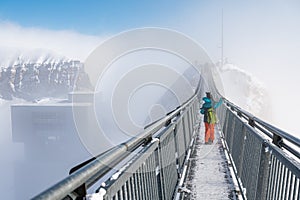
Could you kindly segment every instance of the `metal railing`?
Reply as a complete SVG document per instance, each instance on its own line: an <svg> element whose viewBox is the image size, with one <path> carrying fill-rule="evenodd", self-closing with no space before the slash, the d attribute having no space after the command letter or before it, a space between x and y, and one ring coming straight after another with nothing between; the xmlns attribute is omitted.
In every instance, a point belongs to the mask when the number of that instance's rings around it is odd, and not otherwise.
<svg viewBox="0 0 300 200"><path fill-rule="evenodd" d="M126 161L124 166L113 173L109 179L104 182L100 188L95 191L105 199L162 199L168 200L173 198L176 193L179 179L182 173L187 153L191 146L191 142L195 132L194 131L199 124L196 119L199 107L199 102L196 94L191 99L162 119L147 127L144 132L126 142L121 144L90 160L72 169L70 175L53 186L32 199L84 199L87 193L87 189L94 185L98 181L114 169L117 165L130 156L133 157L128 161Z"/></svg>
<svg viewBox="0 0 300 200"><path fill-rule="evenodd" d="M274 200L279 199L300 199L300 156L299 152L300 146L300 140L257 118L226 100L225 102L217 112L222 128L223 136L226 143L226 147L230 155L230 158L234 164L234 171L238 181L242 193L243 199L255 199L259 200L270 199Z"/></svg>
<svg viewBox="0 0 300 200"><path fill-rule="evenodd" d="M161 119L145 128L145 131L133 138L95 157L72 169L69 176L32 199L83 199L86 195L89 188L109 174L111 174L96 191L103 199L157 199L168 200L174 198L180 185L179 180L188 164L187 159L195 137L195 131L200 124L197 118L199 110L199 101L197 97L201 98L205 91L210 90L215 96L220 96L214 86L212 76L208 74L205 81L201 76L196 94L184 104ZM299 163L300 157L300 140L253 116L225 99L223 104L217 110L218 116L229 157L234 166L234 171L244 199L300 199L300 167Z"/></svg>

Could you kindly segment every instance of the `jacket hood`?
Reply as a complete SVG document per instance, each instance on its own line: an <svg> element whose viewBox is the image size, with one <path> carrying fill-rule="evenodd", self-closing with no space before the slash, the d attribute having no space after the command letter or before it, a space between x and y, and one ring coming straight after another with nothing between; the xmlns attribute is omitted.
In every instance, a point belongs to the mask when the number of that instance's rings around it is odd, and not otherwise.
<svg viewBox="0 0 300 200"><path fill-rule="evenodd" d="M203 108L207 108L205 109L210 108L212 107L212 103L211 99L207 98L208 97L204 97L202 98L204 102L203 107Z"/></svg>
<svg viewBox="0 0 300 200"><path fill-rule="evenodd" d="M207 97L203 97L202 100L206 103L211 103L211 99L210 99Z"/></svg>

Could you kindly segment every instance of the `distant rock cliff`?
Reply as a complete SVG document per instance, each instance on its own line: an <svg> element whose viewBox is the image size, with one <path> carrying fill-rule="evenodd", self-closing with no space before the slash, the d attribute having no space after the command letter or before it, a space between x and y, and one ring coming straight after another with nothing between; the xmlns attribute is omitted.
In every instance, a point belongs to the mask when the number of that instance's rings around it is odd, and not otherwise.
<svg viewBox="0 0 300 200"><path fill-rule="evenodd" d="M19 98L31 101L35 101L46 97L61 98L67 97L68 92L75 90L81 90L90 88L90 83L88 75L84 72L84 65L79 61L69 60L61 58L56 59L48 55L44 55L39 58L34 58L33 60L27 59L25 60L19 57L19 59L15 61L11 61L9 66L0 66L0 98L8 100L15 98Z"/></svg>

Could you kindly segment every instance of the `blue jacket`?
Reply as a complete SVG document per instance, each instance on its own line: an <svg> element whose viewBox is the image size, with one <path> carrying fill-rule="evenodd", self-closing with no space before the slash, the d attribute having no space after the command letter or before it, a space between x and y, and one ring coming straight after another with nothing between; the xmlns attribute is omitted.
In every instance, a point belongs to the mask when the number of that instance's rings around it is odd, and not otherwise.
<svg viewBox="0 0 300 200"><path fill-rule="evenodd" d="M207 97L203 97L202 99L204 102L201 108L200 109L200 113L203 114L204 114L204 122L208 122L208 112L207 114L208 109L212 107L212 103L211 99L210 99Z"/></svg>

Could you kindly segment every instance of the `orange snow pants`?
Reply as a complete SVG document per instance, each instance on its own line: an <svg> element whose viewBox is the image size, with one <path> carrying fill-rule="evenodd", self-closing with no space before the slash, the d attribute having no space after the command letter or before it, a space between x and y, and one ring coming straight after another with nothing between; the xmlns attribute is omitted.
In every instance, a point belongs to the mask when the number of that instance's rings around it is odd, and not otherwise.
<svg viewBox="0 0 300 200"><path fill-rule="evenodd" d="M210 138L211 141L215 140L214 139L214 124L210 124L206 122L205 123L205 142L208 142Z"/></svg>

